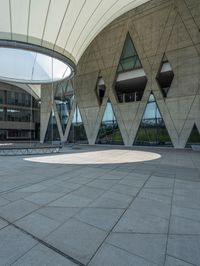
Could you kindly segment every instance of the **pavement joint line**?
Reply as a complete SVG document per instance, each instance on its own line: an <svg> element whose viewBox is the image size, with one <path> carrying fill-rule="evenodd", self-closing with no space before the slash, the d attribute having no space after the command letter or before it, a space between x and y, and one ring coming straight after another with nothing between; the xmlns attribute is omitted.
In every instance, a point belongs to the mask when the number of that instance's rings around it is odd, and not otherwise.
<svg viewBox="0 0 200 266"><path fill-rule="evenodd" d="M126 252L130 254L131 255L141 258L147 262L153 263L154 265L161 266L159 264L146 258L142 256L129 251L125 249L115 245L108 242L105 242L108 244L116 248Z"/></svg>
<svg viewBox="0 0 200 266"><path fill-rule="evenodd" d="M81 266L85 266L86 265L82 263L76 259L63 252L50 244L43 240L37 237L20 227L13 223L2 217L0 217L0 219L8 223L9 226L12 226L17 229L21 232L31 237L37 241L41 244L45 246L53 251L69 260L77 265Z"/></svg>
<svg viewBox="0 0 200 266"><path fill-rule="evenodd" d="M185 263L190 264L188 265L199 266L197 265L192 263L179 258L175 256L171 255L167 253L166 255L173 258L184 262Z"/></svg>
<svg viewBox="0 0 200 266"><path fill-rule="evenodd" d="M90 263L97 253L102 246L106 241L107 239L113 231L114 228L121 219L126 212L137 197L142 189L143 189L145 185L148 181L152 175L151 173L147 179L146 179L144 183L133 198L130 202L128 206L126 208L122 213L116 222L113 226L109 231L109 232L102 242L94 253L92 257L90 259L87 265Z"/></svg>
<svg viewBox="0 0 200 266"><path fill-rule="evenodd" d="M172 193L170 205L170 212L168 226L167 233L167 237L165 251L165 255L164 262L163 266L164 266L166 262L167 252L168 247L168 243L170 232L171 219L172 215L172 209L173 205L174 193L175 187L176 175L175 175L173 183Z"/></svg>

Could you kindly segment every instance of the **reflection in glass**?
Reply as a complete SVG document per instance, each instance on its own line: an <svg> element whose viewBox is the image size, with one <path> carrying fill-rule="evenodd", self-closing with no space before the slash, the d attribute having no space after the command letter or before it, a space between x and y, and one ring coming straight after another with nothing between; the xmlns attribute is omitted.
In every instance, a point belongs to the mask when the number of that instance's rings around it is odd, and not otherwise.
<svg viewBox="0 0 200 266"><path fill-rule="evenodd" d="M47 129L45 138L45 142L51 142L51 143L55 141L60 141L60 137L56 121L54 111L52 110L49 121Z"/></svg>
<svg viewBox="0 0 200 266"><path fill-rule="evenodd" d="M151 93L144 113L138 132L135 140L134 145L153 145L168 146L172 146L172 144L163 119L157 105L154 95Z"/></svg>
<svg viewBox="0 0 200 266"><path fill-rule="evenodd" d="M73 118L71 126L68 137L68 143L78 143L87 144L88 142L84 126L82 120L79 108L76 105L76 107Z"/></svg>
<svg viewBox="0 0 200 266"><path fill-rule="evenodd" d="M193 144L194 145L200 145L200 134L196 126L197 125L194 125L189 138L186 145L186 148L191 148Z"/></svg>
<svg viewBox="0 0 200 266"><path fill-rule="evenodd" d="M64 134L67 124L69 118L73 103L74 96L73 96L74 94L72 82L71 80L65 80L56 84L56 90L55 101L57 109L61 124L63 132Z"/></svg>
<svg viewBox="0 0 200 266"><path fill-rule="evenodd" d="M120 73L125 72L131 70L142 68L142 66L136 50L134 46L129 33L128 33L126 37L125 43L123 49L120 60L119 65L117 71L117 73Z"/></svg>
<svg viewBox="0 0 200 266"><path fill-rule="evenodd" d="M123 140L118 126L116 118L113 111L112 106L110 102L108 102L106 108L101 125L99 131L96 142L96 144L108 144L119 145L123 145Z"/></svg>

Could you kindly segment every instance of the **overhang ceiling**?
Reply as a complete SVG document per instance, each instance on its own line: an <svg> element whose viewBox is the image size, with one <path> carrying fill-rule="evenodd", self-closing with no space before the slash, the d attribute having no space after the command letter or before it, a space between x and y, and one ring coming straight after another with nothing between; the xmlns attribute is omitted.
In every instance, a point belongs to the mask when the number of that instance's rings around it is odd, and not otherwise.
<svg viewBox="0 0 200 266"><path fill-rule="evenodd" d="M90 43L100 31L112 21L124 13L150 0L0 0L0 39L19 41L38 45L52 49L68 57L76 64Z"/></svg>

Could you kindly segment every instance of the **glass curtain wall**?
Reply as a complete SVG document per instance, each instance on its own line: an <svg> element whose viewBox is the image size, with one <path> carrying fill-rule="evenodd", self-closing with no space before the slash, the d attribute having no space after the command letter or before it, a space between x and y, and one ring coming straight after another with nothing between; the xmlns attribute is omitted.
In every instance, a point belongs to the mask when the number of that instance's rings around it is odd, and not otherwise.
<svg viewBox="0 0 200 266"><path fill-rule="evenodd" d="M70 143L75 143L88 144L88 142L84 126L82 120L79 108L80 107L76 106L72 122L69 133L67 142Z"/></svg>
<svg viewBox="0 0 200 266"><path fill-rule="evenodd" d="M56 104L57 111L59 116L63 132L63 134L64 134L72 108L74 97L73 84L72 80L65 80L56 84L56 92L54 100Z"/></svg>
<svg viewBox="0 0 200 266"><path fill-rule="evenodd" d="M138 132L135 140L134 145L147 145L168 146L172 146L172 143L168 133L163 119L159 110L154 96L153 93L151 93L144 113Z"/></svg>
<svg viewBox="0 0 200 266"><path fill-rule="evenodd" d="M118 124L112 108L112 106L110 102L108 102L106 107L105 111L101 124L97 138L96 143L97 144L106 144L119 145L123 145L123 141L120 130L118 126Z"/></svg>
<svg viewBox="0 0 200 266"><path fill-rule="evenodd" d="M45 138L45 142L50 143L56 142L60 142L60 137L56 121L55 115L53 109L51 112L48 125Z"/></svg>

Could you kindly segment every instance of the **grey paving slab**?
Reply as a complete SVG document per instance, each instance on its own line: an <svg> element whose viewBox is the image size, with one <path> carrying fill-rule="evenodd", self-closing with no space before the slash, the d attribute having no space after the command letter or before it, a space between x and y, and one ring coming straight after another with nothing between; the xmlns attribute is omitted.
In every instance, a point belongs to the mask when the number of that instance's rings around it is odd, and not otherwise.
<svg viewBox="0 0 200 266"><path fill-rule="evenodd" d="M95 256L88 265L90 266L131 266L135 265L140 266L156 266L156 264L152 263L149 262L140 257L134 255L116 247L105 243Z"/></svg>
<svg viewBox="0 0 200 266"><path fill-rule="evenodd" d="M27 186L23 188L18 190L20 192L36 192L41 191L45 189L45 186L44 186L40 184L35 184L33 185Z"/></svg>
<svg viewBox="0 0 200 266"><path fill-rule="evenodd" d="M47 242L59 249L63 252L71 256L79 261L83 263L88 263L91 258L99 246L104 240L107 234L105 231L99 229L72 218L48 236L46 239Z"/></svg>
<svg viewBox="0 0 200 266"><path fill-rule="evenodd" d="M193 264L188 263L178 259L171 257L167 255L166 257L166 261L164 266L193 266Z"/></svg>
<svg viewBox="0 0 200 266"><path fill-rule="evenodd" d="M72 195L76 195L82 197L88 198L93 200L97 198L104 193L105 193L105 190L100 188L91 187L87 186L83 186L72 193L74 194Z"/></svg>
<svg viewBox="0 0 200 266"><path fill-rule="evenodd" d="M14 263L11 265L18 266L40 266L38 265L45 266L74 266L78 264L75 264L66 258L62 256L48 248L40 244L38 244L38 245L34 247L29 251L21 257Z"/></svg>
<svg viewBox="0 0 200 266"><path fill-rule="evenodd" d="M55 200L63 195L62 193L54 193L42 192L38 192L33 194L32 195L25 198L28 201L30 201L39 205L44 205L50 202Z"/></svg>
<svg viewBox="0 0 200 266"><path fill-rule="evenodd" d="M0 197L0 206L3 206L9 203L10 203L10 201L2 197Z"/></svg>
<svg viewBox="0 0 200 266"><path fill-rule="evenodd" d="M199 253L200 247L200 236L191 235L170 235L168 239L167 253L168 255L184 261L191 264L198 265L199 265L200 259L200 251Z"/></svg>
<svg viewBox="0 0 200 266"><path fill-rule="evenodd" d="M167 237L166 235L156 234L136 234L116 233L112 233L108 238L106 241L107 242L124 250L125 250L130 253L138 256L143 258L152 263L154 263L158 265L163 265L165 258L165 251L166 247Z"/></svg>
<svg viewBox="0 0 200 266"><path fill-rule="evenodd" d="M111 191L119 192L119 193L132 196L136 196L136 195L140 189L139 187L135 187L128 185L120 184L116 184L118 185L114 185L111 189Z"/></svg>
<svg viewBox="0 0 200 266"><path fill-rule="evenodd" d="M172 234L199 234L200 236L200 222L198 221L196 221L186 218L174 216L172 216L170 222L170 229L169 233Z"/></svg>
<svg viewBox="0 0 200 266"><path fill-rule="evenodd" d="M51 232L57 228L60 224L60 223L56 221L37 213L33 213L21 219L14 223L18 226L29 233L30 233L37 237L42 239Z"/></svg>
<svg viewBox="0 0 200 266"><path fill-rule="evenodd" d="M131 205L131 207L129 208L140 211L142 213L150 214L150 215L159 217L166 218L168 219L170 214L170 205L156 200L141 198L138 196Z"/></svg>
<svg viewBox="0 0 200 266"><path fill-rule="evenodd" d="M164 193L164 195L158 191L155 190L157 189L142 189L139 194L140 197L148 199L157 201L162 202L167 204L171 204L172 198L171 200L171 195L166 195ZM171 188L169 191L171 192ZM163 190L162 188L161 190ZM167 194L167 192L165 193ZM168 192L168 189L167 190Z"/></svg>
<svg viewBox="0 0 200 266"><path fill-rule="evenodd" d="M98 179L100 180L95 180L87 184L89 186L103 189L107 190L108 189L115 185L115 184L119 182L118 180L106 180L100 179L102 180Z"/></svg>
<svg viewBox="0 0 200 266"><path fill-rule="evenodd" d="M34 246L38 243L38 242L29 236L23 233L11 226L8 226L1 230L0 231L0 265L2 266L9 265L19 258L32 248Z"/></svg>
<svg viewBox="0 0 200 266"><path fill-rule="evenodd" d="M30 213L39 208L39 206L33 203L26 201L22 199L8 204L6 206L0 207L0 216L1 216L5 219L6 219L11 222L16 220Z"/></svg>
<svg viewBox="0 0 200 266"><path fill-rule="evenodd" d="M145 185L145 188L172 188L174 183L174 180L171 178L167 178L155 176L151 176Z"/></svg>
<svg viewBox="0 0 200 266"><path fill-rule="evenodd" d="M64 149L62 154L50 156L30 156L29 159L34 161L25 161L23 157L17 157L1 158L0 189L0 216L11 221L16 221L24 229L40 238L47 239L52 246L82 262L87 263L91 260L90 265L124 265L128 266L149 265L164 265L162 259L164 240L167 235L171 208L170 234L166 264L174 266L197 265L198 260L200 211L200 185L199 166L200 160L197 153L167 149L142 148L143 152L142 158L137 152L125 149L101 147L89 147L85 146L78 150ZM28 265L30 258L30 263L51 265L48 259L52 257L52 264L55 258L60 261L58 257L41 247L31 248L15 256L16 265ZM117 223L110 235L122 235L123 237L115 239L114 244L105 243L105 237L117 221ZM145 161L145 158L149 157L149 152L159 153L161 158L155 160ZM9 226L4 221L0 223L0 232L4 231ZM173 191L174 176L175 178L175 187ZM141 161L136 163L138 157ZM85 154L82 159L80 154ZM148 182L143 186L148 177ZM118 220L122 213L122 217Z"/></svg>
<svg viewBox="0 0 200 266"><path fill-rule="evenodd" d="M49 204L49 206L66 207L87 207L92 201L93 200L85 197L83 197L76 195L72 194L69 194Z"/></svg>
<svg viewBox="0 0 200 266"><path fill-rule="evenodd" d="M23 199L33 194L32 192L20 192L17 190L15 191L14 191L6 193L3 194L2 197L10 201L15 201L21 199Z"/></svg>
<svg viewBox="0 0 200 266"><path fill-rule="evenodd" d="M118 220L121 215L122 215L123 211L122 209L112 209L94 208L85 208L79 213L75 216L78 219L84 222L97 227L104 230L111 230L111 229L115 224Z"/></svg>
<svg viewBox="0 0 200 266"><path fill-rule="evenodd" d="M90 204L89 206L92 207L109 208L127 208L133 199L133 197L129 195L125 195L120 193L117 193L112 191L108 191L101 196Z"/></svg>
<svg viewBox="0 0 200 266"><path fill-rule="evenodd" d="M172 215L185 218L191 219L191 220L200 222L200 210L198 209L190 208L186 208L174 205L172 207Z"/></svg>
<svg viewBox="0 0 200 266"><path fill-rule="evenodd" d="M0 230L6 226L9 224L7 222L0 219Z"/></svg>
<svg viewBox="0 0 200 266"><path fill-rule="evenodd" d="M115 227L114 230L116 232L125 232L129 233L133 232L138 233L167 233L168 229L169 219L149 214L145 212L140 212L142 211L132 209L128 209L126 212Z"/></svg>
<svg viewBox="0 0 200 266"><path fill-rule="evenodd" d="M44 216L48 217L53 220L58 222L63 223L73 216L81 210L81 208L76 208L58 207L42 207L35 212L41 214Z"/></svg>

